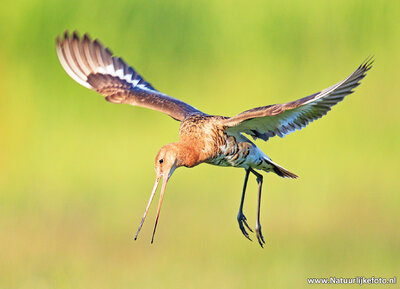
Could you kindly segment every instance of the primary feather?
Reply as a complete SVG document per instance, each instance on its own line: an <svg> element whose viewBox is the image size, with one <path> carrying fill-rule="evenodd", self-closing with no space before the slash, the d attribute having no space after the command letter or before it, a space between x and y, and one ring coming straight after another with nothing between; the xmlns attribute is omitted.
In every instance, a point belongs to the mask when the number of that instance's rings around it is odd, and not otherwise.
<svg viewBox="0 0 400 289"><path fill-rule="evenodd" d="M373 59L371 58L364 61L352 74L342 81L326 89L319 92L298 100L282 104L278 104L254 108L243 112L230 118L225 119L221 123L226 126L228 133L245 133L255 138L260 138L266 141L271 137L277 135L281 137L300 129L304 127L311 122L325 115L334 105L343 100L346 95L351 94L365 76L367 71L372 67Z"/></svg>
<svg viewBox="0 0 400 289"><path fill-rule="evenodd" d="M75 31L71 36L66 30L63 39L57 38L57 54L63 67L70 77L80 84L87 88L95 90L105 96L107 101L114 103L126 103L137 106L140 106L160 111L169 115L176 120L182 121L191 114L205 114L184 102L169 96L158 91L142 77L130 66L124 62L121 58L114 56L112 52L97 40L92 41L86 33L81 39Z"/></svg>

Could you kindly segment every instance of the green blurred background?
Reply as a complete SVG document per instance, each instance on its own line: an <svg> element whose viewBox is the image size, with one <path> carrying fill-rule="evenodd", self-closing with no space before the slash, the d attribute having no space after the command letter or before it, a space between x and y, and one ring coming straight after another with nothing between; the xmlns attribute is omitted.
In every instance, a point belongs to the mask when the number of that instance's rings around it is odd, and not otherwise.
<svg viewBox="0 0 400 289"><path fill-rule="evenodd" d="M400 276L400 156L399 152L400 104L400 1L394 1L156 1L5 1L0 12L0 288L307 288L306 277ZM132 240L147 202L154 179L154 158L161 145L178 140L179 123L160 113L130 106L108 104L101 96L78 85L62 69L55 53L55 37L67 29L87 32L96 37L131 64L159 90L188 102L210 114L233 115L252 107L294 100L325 88L347 77L368 55L375 54L375 65L357 90L323 119L288 137L256 142L272 159L300 176L299 180L283 180L274 175L266 175L262 203L262 226L267 245L264 250L255 242L246 241L239 230L236 219L244 175L244 170L201 165L193 169L178 169L168 185L155 242L150 245L156 207L154 203L138 241ZM253 177L249 183L244 212L253 228L256 215L256 182Z"/></svg>

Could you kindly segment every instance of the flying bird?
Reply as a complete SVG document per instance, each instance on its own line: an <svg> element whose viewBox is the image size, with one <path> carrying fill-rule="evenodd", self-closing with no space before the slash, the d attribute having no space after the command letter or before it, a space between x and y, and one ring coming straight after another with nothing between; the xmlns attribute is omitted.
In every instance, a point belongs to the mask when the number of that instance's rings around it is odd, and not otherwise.
<svg viewBox="0 0 400 289"><path fill-rule="evenodd" d="M290 102L259 107L247 110L232 117L209 115L182 101L167 95L157 90L122 59L116 56L96 39L92 41L86 33L81 39L77 32L70 34L66 31L63 37L56 38L57 54L62 66L69 76L84 87L94 90L103 95L108 102L145 107L162 112L180 122L179 141L163 146L156 155L155 163L156 179L142 219L134 239L136 240L161 179L163 178L160 197L151 242L153 243L167 182L176 169L183 166L191 168L203 163L226 167L238 167L246 170L237 219L241 233L251 241L248 231L253 231L248 224L243 210L246 188L250 173L254 174L258 183L257 214L255 226L255 233L261 248L265 244L260 222L260 206L263 177L259 171L272 172L283 178L297 178L297 175L289 171L273 161L243 134L251 136L254 140L259 138L265 141L274 136L283 137L306 126L311 122L324 116L329 110L357 87L373 64L373 58L367 59L352 73L342 81L326 89L306 97Z"/></svg>

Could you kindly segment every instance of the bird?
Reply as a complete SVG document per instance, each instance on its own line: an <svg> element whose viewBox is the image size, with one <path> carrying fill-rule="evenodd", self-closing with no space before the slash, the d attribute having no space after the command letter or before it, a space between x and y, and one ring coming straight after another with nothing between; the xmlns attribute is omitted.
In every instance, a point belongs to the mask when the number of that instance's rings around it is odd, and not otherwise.
<svg viewBox="0 0 400 289"><path fill-rule="evenodd" d="M161 179L162 184L151 242L153 243L167 182L178 167L192 168L202 163L225 167L244 168L245 175L237 218L239 229L246 238L251 240L249 232L253 233L243 212L246 189L250 173L255 176L258 185L256 222L254 229L257 240L262 248L266 243L261 230L260 211L263 177L260 171L273 173L283 178L295 179L299 177L273 161L245 135L265 141L275 136L283 137L304 127L325 115L336 104L352 93L371 68L374 61L373 57L366 58L358 68L342 81L328 88L303 98L290 102L253 108L242 112L232 117L207 114L192 106L157 90L121 58L115 55L97 39L92 40L87 33L80 37L77 31L70 33L66 30L63 35L56 37L56 49L59 61L66 72L71 78L84 87L94 90L104 96L106 101L116 104L127 104L151 109L165 113L175 120L180 122L179 141L164 145L158 152L155 159L155 182L134 240L136 240L145 220Z"/></svg>

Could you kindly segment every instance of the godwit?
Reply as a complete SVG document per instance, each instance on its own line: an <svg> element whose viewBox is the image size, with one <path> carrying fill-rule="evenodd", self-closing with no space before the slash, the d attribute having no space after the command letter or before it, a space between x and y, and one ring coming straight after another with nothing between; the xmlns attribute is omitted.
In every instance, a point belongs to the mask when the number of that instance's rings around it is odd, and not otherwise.
<svg viewBox="0 0 400 289"><path fill-rule="evenodd" d="M262 248L265 243L260 224L260 205L263 176L255 170L274 173L285 178L297 178L297 176L274 162L242 133L267 141L269 138L277 135L281 137L305 127L308 123L320 118L330 110L332 106L343 100L346 95L351 94L372 66L373 58L366 59L355 71L342 81L326 89L295 101L250 109L232 117L208 115L188 104L158 91L122 59L117 57L97 40L92 41L86 33L81 39L75 31L71 36L67 30L62 38L57 37L57 55L63 67L70 77L83 86L94 90L105 96L106 101L113 103L124 103L145 107L163 112L180 122L179 142L167 144L160 149L155 160L156 179L142 219L134 239L136 240L145 219L161 178L163 177L161 192L151 242L153 242L165 190L168 181L176 168L183 166L190 168L203 163L220 166L245 168L245 176L237 220L241 231L245 237L251 240L246 228L252 232L243 213L243 206L249 173L255 174L258 185L258 194L257 215L255 229L256 236Z"/></svg>

